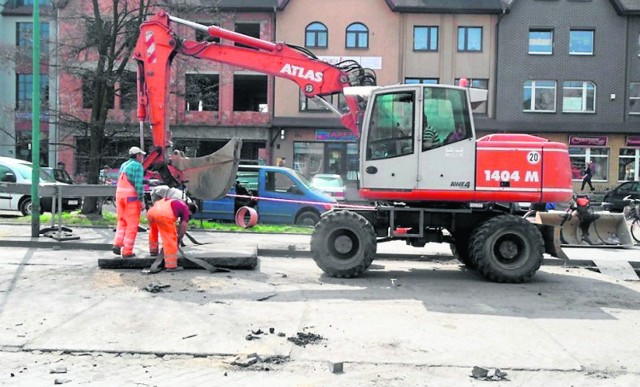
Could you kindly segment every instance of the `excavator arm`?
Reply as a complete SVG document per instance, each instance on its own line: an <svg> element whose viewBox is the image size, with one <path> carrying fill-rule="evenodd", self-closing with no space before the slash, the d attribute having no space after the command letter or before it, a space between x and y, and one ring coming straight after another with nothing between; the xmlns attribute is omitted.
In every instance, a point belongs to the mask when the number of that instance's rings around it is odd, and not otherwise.
<svg viewBox="0 0 640 387"><path fill-rule="evenodd" d="M138 117L142 130L145 120L150 123L154 148L143 162L145 169L157 170L168 185L185 184L193 195L202 199L213 199L225 194L235 179L241 143L240 139L235 138L219 151L211 155L195 159L184 158L177 150L166 160L165 153L171 146L171 136L168 123L168 102L172 60L178 54L235 66L291 80L296 83L307 97L314 98L341 117L342 124L358 135L358 120L361 109L358 97L354 95L344 95L349 112L343 113L321 97L343 92L346 86L375 86L375 73L363 68L355 61L346 61L333 65L320 60L306 49L281 43L269 42L214 26L206 26L171 16L162 10L141 25L140 35L133 55L137 63L138 85ZM243 45L239 46L208 42L199 42L180 39L171 28L171 22L182 24L207 33L212 36Z"/></svg>

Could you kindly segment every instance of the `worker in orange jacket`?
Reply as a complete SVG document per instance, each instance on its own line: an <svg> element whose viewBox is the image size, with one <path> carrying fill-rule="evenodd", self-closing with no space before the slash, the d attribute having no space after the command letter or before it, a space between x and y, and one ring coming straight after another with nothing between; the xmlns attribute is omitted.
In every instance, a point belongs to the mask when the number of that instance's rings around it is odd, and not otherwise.
<svg viewBox="0 0 640 387"><path fill-rule="evenodd" d="M113 253L117 255L122 254L122 258L127 258L134 257L133 249L138 230L140 215L144 201L144 188L143 184L144 170L142 163L145 153L141 148L135 146L130 148L129 153L129 159L121 165L118 176L116 195L117 227L112 249Z"/></svg>
<svg viewBox="0 0 640 387"><path fill-rule="evenodd" d="M149 224L149 248L151 256L157 256L159 252L159 236L162 241L164 256L164 266L167 271L175 271L183 269L177 266L178 254L178 247L180 242L186 233L190 215L197 211L195 204L186 204L183 200L165 198L156 201L152 207L147 212L147 217ZM176 229L176 222L179 218L180 222Z"/></svg>

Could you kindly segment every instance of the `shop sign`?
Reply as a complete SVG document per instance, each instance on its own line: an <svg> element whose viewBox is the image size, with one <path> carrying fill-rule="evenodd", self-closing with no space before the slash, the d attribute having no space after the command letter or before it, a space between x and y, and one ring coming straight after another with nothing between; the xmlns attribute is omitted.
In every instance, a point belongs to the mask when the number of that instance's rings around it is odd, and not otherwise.
<svg viewBox="0 0 640 387"><path fill-rule="evenodd" d="M640 136L627 136L626 141L626 146L629 147L640 147Z"/></svg>
<svg viewBox="0 0 640 387"><path fill-rule="evenodd" d="M315 131L315 141L332 141L349 142L353 142L357 141L357 137L351 132L347 131L325 130L319 130L321 129Z"/></svg>
<svg viewBox="0 0 640 387"><path fill-rule="evenodd" d="M608 136L569 136L569 146L607 146L608 140Z"/></svg>

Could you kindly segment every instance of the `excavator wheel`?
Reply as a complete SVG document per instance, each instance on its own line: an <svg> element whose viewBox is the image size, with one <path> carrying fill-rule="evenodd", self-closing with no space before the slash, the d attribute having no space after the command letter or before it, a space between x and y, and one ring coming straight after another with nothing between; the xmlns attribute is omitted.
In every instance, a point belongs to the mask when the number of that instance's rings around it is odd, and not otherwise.
<svg viewBox="0 0 640 387"><path fill-rule="evenodd" d="M311 239L311 249L314 261L325 273L333 277L348 278L357 276L368 269L376 254L376 236L373 226L362 216L353 212L343 210L329 213L322 217L315 227Z"/></svg>
<svg viewBox="0 0 640 387"><path fill-rule="evenodd" d="M514 215L499 215L484 222L474 230L470 240L470 252L479 272L486 278L493 281L503 283L521 283L530 280L540 267L543 259L544 243L541 233L532 223L525 219Z"/></svg>
<svg viewBox="0 0 640 387"><path fill-rule="evenodd" d="M470 252L470 248L469 244L471 231L467 230L457 230L453 234L454 238L454 242L450 243L450 247L453 255L456 258L467 267L471 269L475 269L476 265L471 257Z"/></svg>

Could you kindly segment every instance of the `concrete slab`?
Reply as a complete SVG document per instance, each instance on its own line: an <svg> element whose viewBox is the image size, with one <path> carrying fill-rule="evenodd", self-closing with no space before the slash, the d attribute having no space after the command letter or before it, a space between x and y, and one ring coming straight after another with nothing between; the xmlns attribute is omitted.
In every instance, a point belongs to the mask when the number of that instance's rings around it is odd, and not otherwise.
<svg viewBox="0 0 640 387"><path fill-rule="evenodd" d="M244 270L251 270L256 268L258 264L258 260L257 249L246 248L242 248L231 251L226 251L217 249L213 251L206 247L202 246L181 248L188 257L200 259L216 267L229 269ZM104 258L98 259L98 267L105 269L142 269L150 267L157 258L146 255L138 257L125 259L116 257L112 258ZM178 264L186 269L202 269L204 268L186 259L179 257Z"/></svg>
<svg viewBox="0 0 640 387"><path fill-rule="evenodd" d="M611 260L595 259L594 262L597 267L602 274L608 275L614 278L622 280L636 281L640 281L640 278L634 269L628 261L618 260Z"/></svg>

